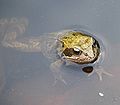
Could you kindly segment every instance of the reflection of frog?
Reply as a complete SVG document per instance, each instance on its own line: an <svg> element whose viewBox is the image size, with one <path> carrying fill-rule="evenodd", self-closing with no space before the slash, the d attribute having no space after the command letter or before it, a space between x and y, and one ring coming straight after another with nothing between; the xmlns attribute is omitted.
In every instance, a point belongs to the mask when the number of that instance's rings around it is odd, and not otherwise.
<svg viewBox="0 0 120 105"><path fill-rule="evenodd" d="M73 65L78 64L84 72L89 73L88 75L90 75L94 72L96 72L101 80L102 80L102 73L110 76L112 75L108 73L101 68L101 61L103 61L104 49L102 45L97 38L93 35L84 31L85 30L75 30L73 29L65 30L53 33L48 33L47 35L43 35L38 37L31 37L23 38L23 36L18 36L20 35L24 32L27 25L27 21L24 19L16 20L18 19L4 20L4 19L0 21L0 26L1 36L5 35L4 36L4 38L2 42L2 45L6 47L9 47L26 52L42 52L46 57L50 58L53 63L51 63L50 67L54 74L55 78L55 80L60 80L66 84L65 80L62 77L60 73L61 66L66 63L66 65Z"/></svg>

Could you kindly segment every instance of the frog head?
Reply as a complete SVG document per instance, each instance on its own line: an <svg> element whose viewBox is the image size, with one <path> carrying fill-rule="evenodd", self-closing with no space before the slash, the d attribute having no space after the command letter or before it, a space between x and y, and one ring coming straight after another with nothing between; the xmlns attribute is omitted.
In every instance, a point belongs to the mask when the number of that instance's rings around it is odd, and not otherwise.
<svg viewBox="0 0 120 105"><path fill-rule="evenodd" d="M90 35L80 32L72 31L70 31L66 33L60 38L60 40L62 43L62 45L61 50L60 50L64 59L71 61L75 63L82 64L94 63L98 58L100 54L100 47L98 42L95 38Z"/></svg>

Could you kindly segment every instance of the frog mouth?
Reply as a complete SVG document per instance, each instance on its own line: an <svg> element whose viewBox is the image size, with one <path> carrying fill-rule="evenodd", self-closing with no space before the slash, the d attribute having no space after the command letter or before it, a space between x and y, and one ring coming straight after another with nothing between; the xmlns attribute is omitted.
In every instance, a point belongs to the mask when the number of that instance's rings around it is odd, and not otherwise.
<svg viewBox="0 0 120 105"><path fill-rule="evenodd" d="M95 59L95 57L92 57L92 58L83 54L82 54L78 56L76 56L74 55L70 57L67 56L66 59L79 64L85 64L97 61Z"/></svg>

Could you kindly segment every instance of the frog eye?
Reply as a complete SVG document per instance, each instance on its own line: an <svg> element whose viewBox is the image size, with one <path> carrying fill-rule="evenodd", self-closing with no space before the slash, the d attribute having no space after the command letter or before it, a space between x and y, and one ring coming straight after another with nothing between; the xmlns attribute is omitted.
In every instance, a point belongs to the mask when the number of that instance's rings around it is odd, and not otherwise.
<svg viewBox="0 0 120 105"><path fill-rule="evenodd" d="M71 57L73 55L80 55L82 52L83 51L71 48L66 48L63 52L64 55Z"/></svg>
<svg viewBox="0 0 120 105"><path fill-rule="evenodd" d="M76 55L80 55L82 52L80 49L75 47L74 49L73 47L73 50Z"/></svg>
<svg viewBox="0 0 120 105"><path fill-rule="evenodd" d="M82 67L82 71L84 71L86 73L91 73L93 71L93 67L92 66L88 66L83 68Z"/></svg>

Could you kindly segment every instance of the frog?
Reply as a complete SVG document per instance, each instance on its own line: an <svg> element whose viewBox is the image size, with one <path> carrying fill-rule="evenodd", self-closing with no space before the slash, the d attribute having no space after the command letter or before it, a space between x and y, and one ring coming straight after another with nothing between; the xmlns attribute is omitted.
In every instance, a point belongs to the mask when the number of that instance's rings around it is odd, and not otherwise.
<svg viewBox="0 0 120 105"><path fill-rule="evenodd" d="M98 76L100 81L102 81L102 75L104 74L110 76L114 76L110 73L109 73L103 69L102 64L104 63L105 49L104 44L103 46L102 40L97 37L97 35L94 35L94 34L87 31L83 28L78 27L76 28L63 29L63 30L55 32L45 33L36 37L32 36L28 37L21 36L25 33L26 28L28 25L28 20L25 18L18 19L16 18L13 18L9 19L1 19L0 22L0 30L2 42L1 40L2 47L3 46L7 48L11 48L24 52L39 52L42 54L51 61L50 68L53 73L55 79L54 83L55 85L58 80L60 81L67 85L67 83L63 78L61 72L61 68L63 65L66 66L72 65L74 66L78 65L80 70L81 70L89 76L90 76L94 73L96 73Z"/></svg>

